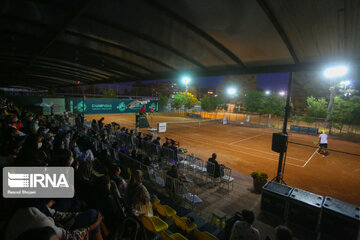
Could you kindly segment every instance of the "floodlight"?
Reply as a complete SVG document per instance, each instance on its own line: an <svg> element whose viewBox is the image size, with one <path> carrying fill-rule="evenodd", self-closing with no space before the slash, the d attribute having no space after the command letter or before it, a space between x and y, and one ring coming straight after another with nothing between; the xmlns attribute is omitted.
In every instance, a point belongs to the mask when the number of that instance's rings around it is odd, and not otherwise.
<svg viewBox="0 0 360 240"><path fill-rule="evenodd" d="M191 79L190 77L186 76L185 77L181 77L183 78L181 79L184 84L187 85L190 83Z"/></svg>
<svg viewBox="0 0 360 240"><path fill-rule="evenodd" d="M348 71L348 67L343 65L338 65L340 66L335 66L327 68L324 72L324 76L328 78L334 78L344 76Z"/></svg>
<svg viewBox="0 0 360 240"><path fill-rule="evenodd" d="M280 91L279 94L280 96L284 96L285 95L285 91Z"/></svg>
<svg viewBox="0 0 360 240"><path fill-rule="evenodd" d="M234 95L236 93L236 89L232 87L231 87L227 89L227 93L230 95Z"/></svg>
<svg viewBox="0 0 360 240"><path fill-rule="evenodd" d="M271 91L270 90L266 90L265 93L266 95L270 95Z"/></svg>

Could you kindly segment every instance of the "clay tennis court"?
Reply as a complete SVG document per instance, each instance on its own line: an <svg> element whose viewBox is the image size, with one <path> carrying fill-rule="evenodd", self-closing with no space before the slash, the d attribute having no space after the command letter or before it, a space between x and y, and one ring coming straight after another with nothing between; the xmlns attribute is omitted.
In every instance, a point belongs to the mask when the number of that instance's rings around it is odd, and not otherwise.
<svg viewBox="0 0 360 240"><path fill-rule="evenodd" d="M248 175L255 171L262 171L268 173L270 179L276 176L279 154L271 151L272 133L279 130L250 127L239 125L223 125L218 121L200 120L169 114L156 113L149 121L151 127L156 128L158 122L167 122L167 132L160 134L163 140L165 136L180 141L180 147L188 149L188 151L205 160L209 158L213 152L217 153L219 162L229 167L234 171ZM289 143L286 161L284 180L288 185L326 196L330 196L360 206L360 156L331 151L327 157L316 154L316 148L310 146L319 138L310 135L289 133L289 141L307 145L307 146ZM135 114L115 114L111 115L86 115L87 120L104 118L106 123L116 122L125 127L134 128L135 124ZM360 143L329 138L329 149L356 154L360 154Z"/></svg>

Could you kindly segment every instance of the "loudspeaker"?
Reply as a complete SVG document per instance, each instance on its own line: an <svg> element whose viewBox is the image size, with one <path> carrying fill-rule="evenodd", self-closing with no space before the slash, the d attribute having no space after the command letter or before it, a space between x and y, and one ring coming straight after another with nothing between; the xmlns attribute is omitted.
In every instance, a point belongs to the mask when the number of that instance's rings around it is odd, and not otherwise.
<svg viewBox="0 0 360 240"><path fill-rule="evenodd" d="M321 235L321 239L341 239L354 240L359 239L360 223L360 210L359 206L356 206L330 197L326 197L324 202L322 206L322 213L320 227Z"/></svg>
<svg viewBox="0 0 360 240"><path fill-rule="evenodd" d="M275 182L269 181L264 185L262 189L261 210L282 218L285 218L285 215L287 207L289 196L293 189L294 188Z"/></svg>
<svg viewBox="0 0 360 240"><path fill-rule="evenodd" d="M289 201L289 205L287 217L288 222L305 228L310 231L315 232L319 223L322 204L323 200L323 196L319 195L299 189L294 188L290 195Z"/></svg>
<svg viewBox="0 0 360 240"><path fill-rule="evenodd" d="M279 153L285 152L286 150L287 143L288 139L288 135L284 133L273 133L272 142L272 150Z"/></svg>

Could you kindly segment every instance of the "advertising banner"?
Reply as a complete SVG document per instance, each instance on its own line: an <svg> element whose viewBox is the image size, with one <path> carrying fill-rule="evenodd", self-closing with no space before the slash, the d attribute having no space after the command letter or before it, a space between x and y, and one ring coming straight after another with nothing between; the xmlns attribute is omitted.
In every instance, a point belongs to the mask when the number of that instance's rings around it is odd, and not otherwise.
<svg viewBox="0 0 360 240"><path fill-rule="evenodd" d="M68 98L70 111L77 114L83 113L83 109L85 110L85 114L110 114L133 113L138 113L144 104L146 112L150 112L151 108L152 108L154 112L158 112L158 101L151 101L144 103L144 101L133 100L113 99L90 98L86 98L84 103L83 98Z"/></svg>

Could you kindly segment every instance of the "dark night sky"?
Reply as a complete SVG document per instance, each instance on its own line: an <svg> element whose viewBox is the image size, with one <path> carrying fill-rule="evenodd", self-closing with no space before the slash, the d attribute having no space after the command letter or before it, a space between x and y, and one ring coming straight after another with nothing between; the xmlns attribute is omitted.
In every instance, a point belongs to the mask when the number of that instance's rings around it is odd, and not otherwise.
<svg viewBox="0 0 360 240"><path fill-rule="evenodd" d="M258 80L258 88L260 89L274 91L287 90L287 84L289 73L272 73L270 74L257 74ZM224 76L215 76L213 77L200 77L192 80L193 84L199 86L207 87L212 88L216 88L221 81L223 80ZM128 82L124 83L119 83L119 87L126 88L130 89L135 82ZM180 80L176 79L169 79L160 81L177 81L180 86L181 86ZM151 81L146 81L146 83L154 83L159 80L153 80ZM101 88L105 88L110 85L97 85Z"/></svg>
<svg viewBox="0 0 360 240"><path fill-rule="evenodd" d="M265 90L275 91L286 90L287 88L287 84L289 73L273 73L269 74L257 74L258 80L258 88ZM196 79L192 80L195 82L199 85L204 87L215 88L217 87L219 83L223 80L224 76L217 76L213 77L200 77ZM172 81L176 81L175 79Z"/></svg>

